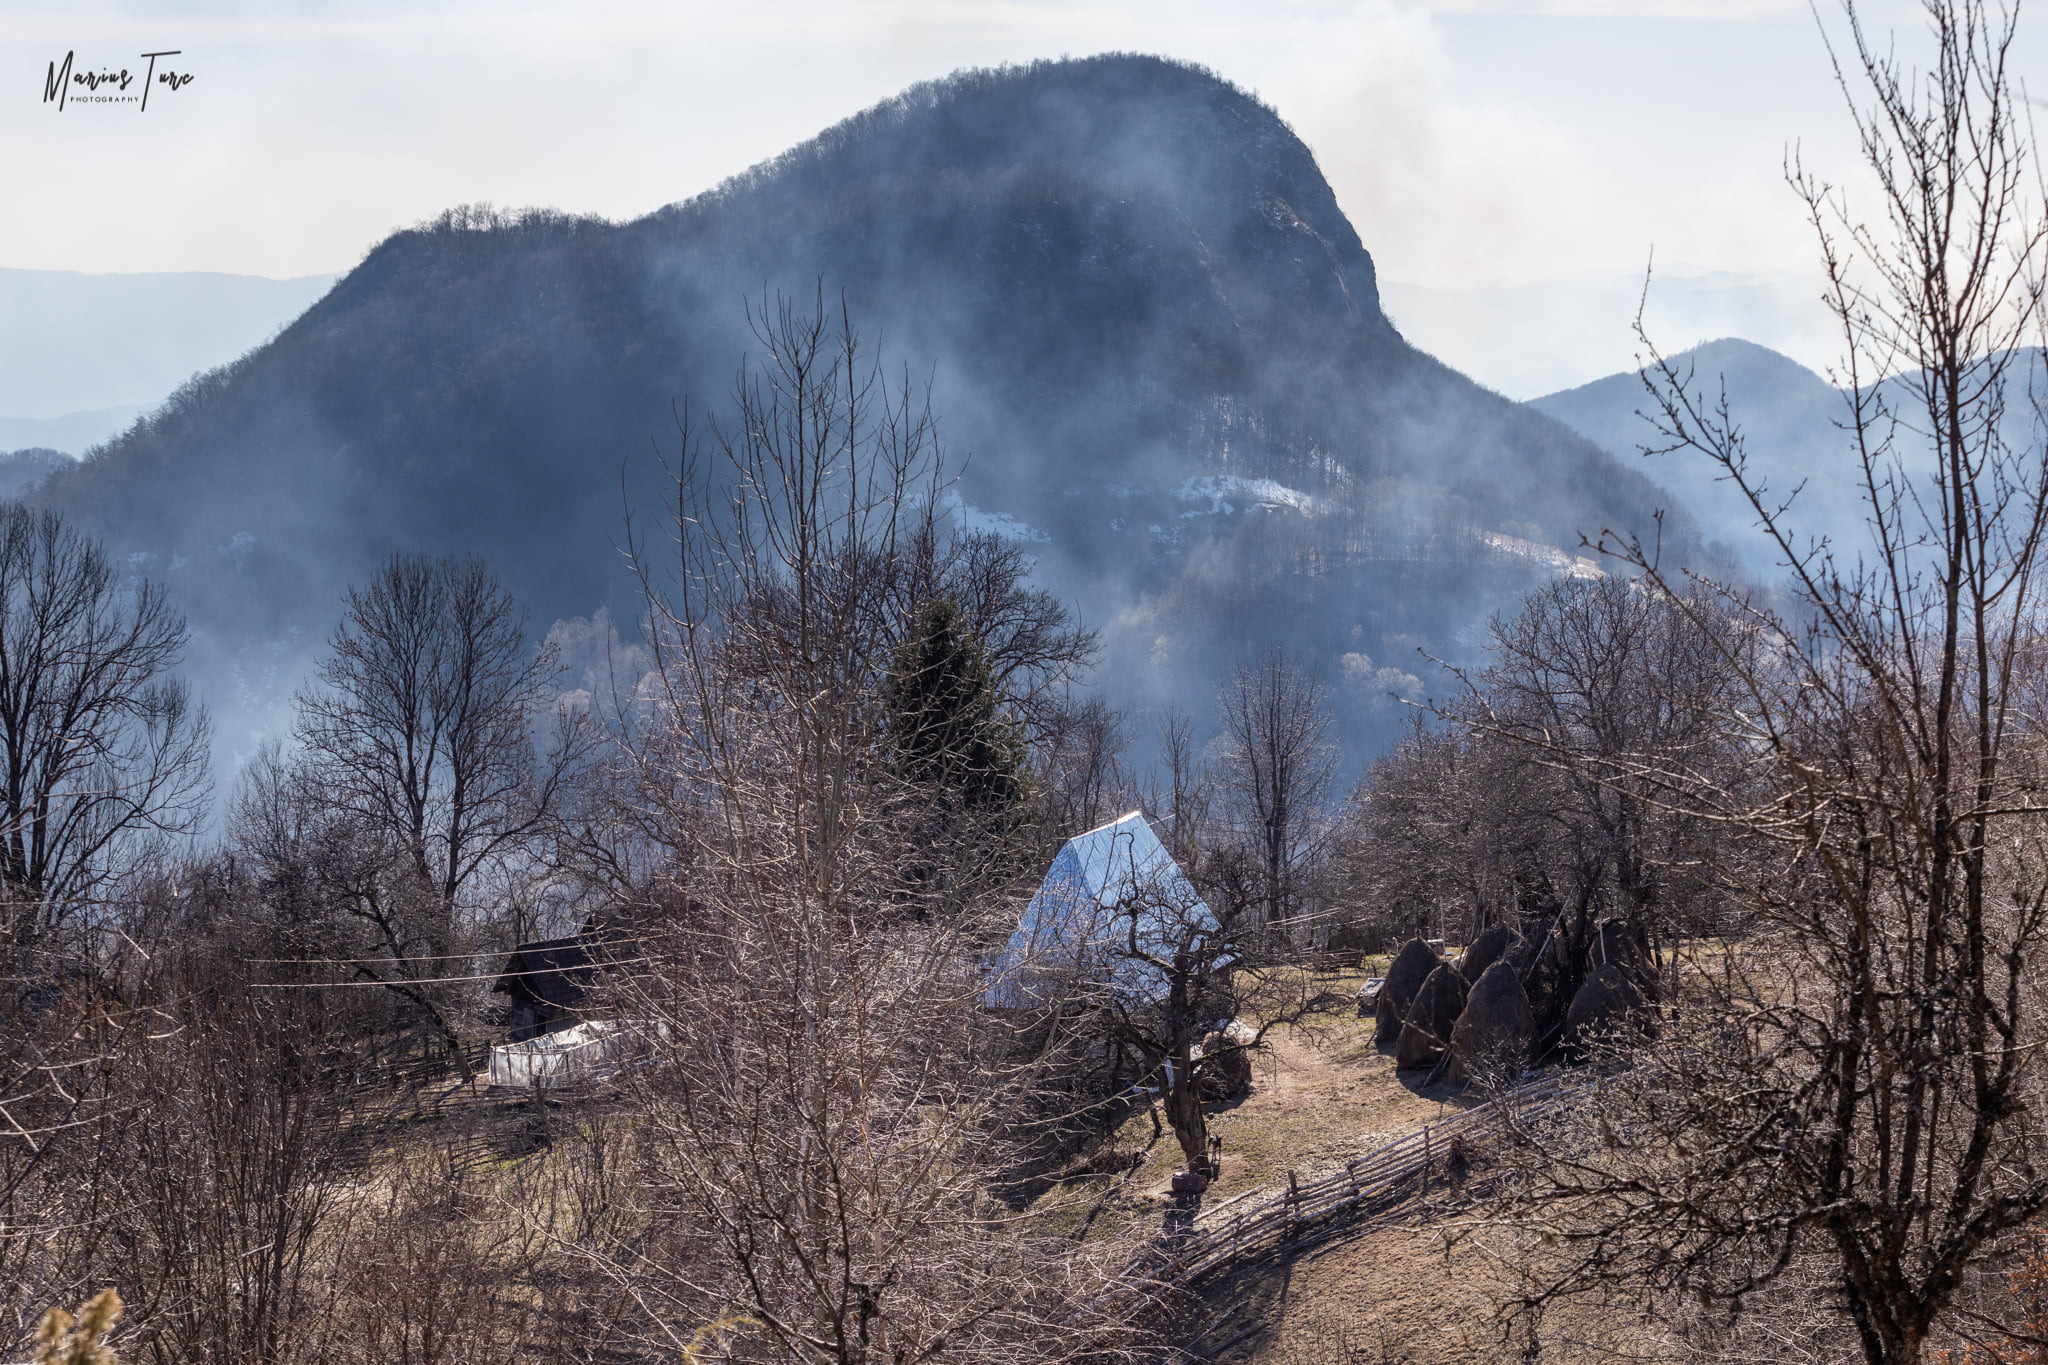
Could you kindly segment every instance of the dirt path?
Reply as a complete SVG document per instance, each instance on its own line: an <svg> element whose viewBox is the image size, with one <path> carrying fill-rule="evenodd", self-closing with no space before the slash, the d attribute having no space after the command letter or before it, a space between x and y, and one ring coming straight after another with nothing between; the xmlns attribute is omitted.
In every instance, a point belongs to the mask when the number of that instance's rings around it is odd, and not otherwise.
<svg viewBox="0 0 2048 1365"><path fill-rule="evenodd" d="M1517 1265L1445 1240L1446 1207L1417 1202L1294 1254L1257 1257L1204 1279L1194 1321L1219 1323L1201 1345L1217 1361L1240 1365L1467 1365L1526 1359L1527 1329L1500 1316L1498 1307L1525 1292ZM1255 1068L1253 1090L1239 1102L1209 1108L1210 1132L1223 1140L1223 1172L1204 1194L1193 1217L1198 1227L1279 1196L1292 1170L1303 1183L1465 1107L1448 1085L1421 1088L1415 1076L1402 1077L1373 1044L1373 1020L1346 1016L1313 1033L1277 1030ZM1089 1194L1076 1186L1064 1192L1084 1226L1153 1231L1187 1217L1167 1186L1182 1157L1170 1133L1154 1134L1150 1117L1140 1110L1114 1135L1115 1146L1144 1156L1138 1168ZM1542 1362L1674 1359L1623 1305L1596 1314L1576 1305L1552 1310L1540 1326Z"/></svg>

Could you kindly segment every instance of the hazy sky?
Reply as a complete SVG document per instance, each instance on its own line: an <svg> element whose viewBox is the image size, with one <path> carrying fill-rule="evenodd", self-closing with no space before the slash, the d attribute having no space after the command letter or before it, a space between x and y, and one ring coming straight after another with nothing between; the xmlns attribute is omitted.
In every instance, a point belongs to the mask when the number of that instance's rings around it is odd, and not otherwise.
<svg viewBox="0 0 2048 1365"><path fill-rule="evenodd" d="M1803 0L1463 0L1441 3L896 3L850 0L819 4L573 3L93 3L5 0L0 35L0 155L12 211L0 216L0 266L104 272L202 269L281 276L348 269L382 235L457 203L479 200L632 216L695 193L909 83L963 67L1124 48L1198 60L1271 102L1310 144L1386 279L1434 291L1512 288L1640 271L1651 250L1673 270L1726 270L1794 283L1813 253L1780 167L1794 140L1822 167L1849 169L1853 150L1815 21ZM156 84L148 106L44 104L48 64L74 52L75 69L142 68L141 53L174 49L159 65L194 77L177 91ZM1879 20L1913 22L1912 10L1874 8Z"/></svg>

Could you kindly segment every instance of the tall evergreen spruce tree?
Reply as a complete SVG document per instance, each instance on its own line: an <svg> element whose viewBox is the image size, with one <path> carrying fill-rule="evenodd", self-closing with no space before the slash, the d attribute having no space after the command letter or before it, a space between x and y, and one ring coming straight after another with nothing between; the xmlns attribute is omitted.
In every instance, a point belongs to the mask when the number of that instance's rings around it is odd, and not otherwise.
<svg viewBox="0 0 2048 1365"><path fill-rule="evenodd" d="M889 730L905 777L952 792L971 810L1004 810L1023 799L1022 747L1011 725L1000 715L999 698L981 643L969 630L956 603L940 597L922 607L907 637L896 651L885 686Z"/></svg>

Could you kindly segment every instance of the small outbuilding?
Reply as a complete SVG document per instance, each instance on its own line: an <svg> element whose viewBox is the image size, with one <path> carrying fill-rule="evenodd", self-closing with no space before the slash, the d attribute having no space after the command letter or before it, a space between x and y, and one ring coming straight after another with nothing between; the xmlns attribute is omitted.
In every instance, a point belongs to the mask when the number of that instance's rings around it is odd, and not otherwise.
<svg viewBox="0 0 2048 1365"><path fill-rule="evenodd" d="M491 990L510 999L510 1033L516 1043L577 1023L594 980L596 965L592 955L593 936L586 933L520 944L512 951Z"/></svg>
<svg viewBox="0 0 2048 1365"><path fill-rule="evenodd" d="M577 934L521 943L510 952L490 991L508 998L507 1021L512 1042L521 1042L571 1027L590 1018L599 1002L593 998L601 968L624 965L639 957L644 912L629 906L614 906L592 913Z"/></svg>
<svg viewBox="0 0 2048 1365"><path fill-rule="evenodd" d="M606 1078L642 1039L637 1026L613 1019L580 1023L508 1044L491 1047L486 1078L491 1086L526 1090L541 1085L573 1086Z"/></svg>

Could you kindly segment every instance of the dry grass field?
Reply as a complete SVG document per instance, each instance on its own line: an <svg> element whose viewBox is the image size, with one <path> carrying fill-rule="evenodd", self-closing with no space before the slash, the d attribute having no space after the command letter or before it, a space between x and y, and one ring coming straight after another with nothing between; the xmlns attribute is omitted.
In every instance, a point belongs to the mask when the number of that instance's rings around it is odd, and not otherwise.
<svg viewBox="0 0 2048 1365"><path fill-rule="evenodd" d="M1456 1240L1449 1235L1474 1209L1457 1187L1338 1228L1315 1246L1259 1256L1203 1278L1189 1311L1198 1357L1241 1365L1449 1365L1501 1361L1673 1360L1654 1329L1614 1310L1567 1306L1549 1311L1536 1331L1540 1349L1531 1355L1528 1329L1500 1312L1523 1288L1513 1257L1488 1255L1481 1239ZM1347 1014L1312 1031L1278 1030L1255 1068L1254 1088L1244 1099L1210 1109L1211 1132L1223 1139L1223 1173L1199 1201L1198 1226L1283 1193L1291 1171L1303 1182L1458 1111L1466 1101L1447 1083L1424 1088L1374 1047L1372 1021ZM1087 1229L1163 1227L1185 1214L1166 1185L1180 1161L1171 1133L1156 1136L1143 1110L1123 1123L1112 1144L1144 1159L1125 1175L1067 1183L1045 1196L1067 1205ZM1345 972L1330 983L1348 996L1365 974Z"/></svg>
<svg viewBox="0 0 2048 1365"><path fill-rule="evenodd" d="M1254 1065L1254 1084L1249 1096L1208 1107L1210 1132L1223 1141L1222 1174L1203 1197L1198 1220L1242 1199L1255 1200L1284 1188L1291 1170L1303 1180L1455 1111L1459 1103L1452 1088L1440 1085L1423 1092L1395 1074L1392 1057L1382 1056L1373 1045L1373 1021L1347 1011L1312 1029L1276 1029ZM1139 1108L1104 1144L1128 1155L1135 1168L1123 1175L1068 1183L1047 1195L1117 1224L1133 1219L1163 1220L1173 1201L1167 1184L1182 1159L1170 1131L1157 1131L1147 1111ZM1318 979L1348 999L1365 978L1362 972L1344 972Z"/></svg>

